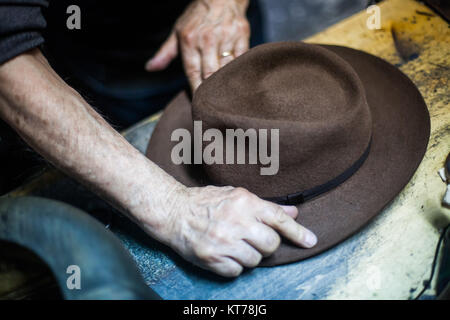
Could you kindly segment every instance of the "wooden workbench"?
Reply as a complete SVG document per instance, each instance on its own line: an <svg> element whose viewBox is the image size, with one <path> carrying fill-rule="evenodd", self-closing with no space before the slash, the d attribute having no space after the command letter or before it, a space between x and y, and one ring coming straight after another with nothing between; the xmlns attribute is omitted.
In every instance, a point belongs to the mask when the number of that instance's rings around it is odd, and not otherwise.
<svg viewBox="0 0 450 320"><path fill-rule="evenodd" d="M7 196L36 195L62 200L101 217L119 237L134 257L148 284L165 299L393 299L407 299L415 296L422 287L422 281L428 278L440 228L450 222L450 210L442 208L441 201L445 187L437 173L450 149L450 108L449 104L450 52L450 31L448 23L427 7L413 0L386 0L379 4L381 11L381 30L369 30L366 25L369 14L365 12L359 13L306 40L312 43L337 44L362 50L378 56L399 67L418 87L425 99L431 115L431 135L427 152L423 161L413 178L398 197L369 225L356 235L327 252L307 260L283 266L268 268L257 268L247 272L235 280L226 281L188 264L170 250L149 239L125 219L116 214L103 202L76 183L56 171L50 171ZM140 150L144 151L159 114L155 115L124 132L125 137ZM18 283L26 283L26 274L16 275ZM433 296L433 288L425 293Z"/></svg>

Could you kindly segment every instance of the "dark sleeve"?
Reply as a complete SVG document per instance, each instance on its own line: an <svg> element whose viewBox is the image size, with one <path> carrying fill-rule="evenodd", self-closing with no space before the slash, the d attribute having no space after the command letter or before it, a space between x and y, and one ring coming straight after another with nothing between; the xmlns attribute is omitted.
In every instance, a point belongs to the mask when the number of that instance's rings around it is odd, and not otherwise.
<svg viewBox="0 0 450 320"><path fill-rule="evenodd" d="M41 31L46 27L46 21L41 11L42 7L48 6L48 1L42 0L0 0L0 64L28 50L41 45L44 41Z"/></svg>

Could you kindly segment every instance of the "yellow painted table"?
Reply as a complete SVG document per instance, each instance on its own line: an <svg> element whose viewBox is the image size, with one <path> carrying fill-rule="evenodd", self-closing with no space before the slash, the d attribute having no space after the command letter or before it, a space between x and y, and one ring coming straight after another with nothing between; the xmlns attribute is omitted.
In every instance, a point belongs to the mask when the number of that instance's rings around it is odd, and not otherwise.
<svg viewBox="0 0 450 320"><path fill-rule="evenodd" d="M417 281L428 277L436 243L438 239L438 230L450 222L450 210L442 208L441 201L446 187L437 174L450 150L450 94L449 90L450 72L450 25L428 8L416 1L408 0L387 0L379 4L381 17L381 30L368 30L366 22L370 14L364 12L351 17L332 27L308 39L307 42L342 45L365 51L380 57L397 66L417 85L427 104L431 119L431 134L427 152L423 161L413 178L404 190L374 223L371 227L361 252L370 251L371 255L366 255L355 264L349 261L353 268L347 276L336 284L330 298L369 298L373 296L373 290L367 284L367 277L379 277L378 296L384 298L405 298L409 296L408 288L417 286Z"/></svg>
<svg viewBox="0 0 450 320"><path fill-rule="evenodd" d="M235 281L224 283L197 269L184 264L176 256L152 243L143 245L119 228L115 231L135 258L146 280L163 298L208 299L250 298L257 299L300 299L304 298L341 299L407 299L415 296L422 287L423 280L428 279L440 229L450 222L450 210L443 208L441 202L445 187L437 173L450 149L450 96L449 92L450 64L450 29L448 23L423 4L412 0L385 0L379 4L381 16L381 29L369 30L366 23L371 14L364 11L355 15L306 40L307 42L342 45L365 51L378 56L399 67L418 87L428 106L431 118L431 137L425 157L413 178L401 193L373 222L357 235L323 254L305 261L275 268L258 268L245 274ZM85 190L55 171L50 171L7 196L13 196L34 194L59 199L89 211L92 206L85 205L92 199L84 196ZM159 114L140 123L124 132L125 137L143 152ZM17 281L23 284L27 274L22 274ZM62 195L64 187L69 190L70 196ZM433 295L433 288L426 293Z"/></svg>

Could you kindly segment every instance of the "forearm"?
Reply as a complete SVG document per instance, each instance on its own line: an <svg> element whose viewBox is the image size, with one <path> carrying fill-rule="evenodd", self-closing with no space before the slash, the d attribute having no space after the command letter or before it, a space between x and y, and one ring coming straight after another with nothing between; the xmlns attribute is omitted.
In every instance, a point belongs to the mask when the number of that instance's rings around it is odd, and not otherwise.
<svg viewBox="0 0 450 320"><path fill-rule="evenodd" d="M226 276L237 276L246 267L253 267L259 264L263 256L270 255L280 244L279 233L295 244L305 247L312 247L318 241L311 232L295 222L298 212L295 207L282 207L261 199L242 188L222 187L187 188L178 183L134 148L118 133L109 126L80 96L55 74L38 50L17 57L0 66L0 116L5 120L36 150L58 167L94 190L134 220L150 235L170 246L187 259L205 268Z"/></svg>
<svg viewBox="0 0 450 320"><path fill-rule="evenodd" d="M164 209L168 207L170 194L182 186L132 146L83 100L81 96L61 80L53 71L39 51L37 50L24 54L0 66L0 116L14 128L26 142L53 164L86 185L111 202L123 212L138 221L158 227L166 216Z"/></svg>

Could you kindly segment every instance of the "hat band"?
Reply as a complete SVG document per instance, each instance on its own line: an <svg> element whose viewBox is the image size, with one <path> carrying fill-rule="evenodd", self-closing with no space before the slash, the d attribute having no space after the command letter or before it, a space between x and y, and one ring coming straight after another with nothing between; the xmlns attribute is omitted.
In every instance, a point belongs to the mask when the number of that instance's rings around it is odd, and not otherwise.
<svg viewBox="0 0 450 320"><path fill-rule="evenodd" d="M350 167L342 173L333 179L325 183L320 185L304 191L277 197L264 197L263 199L282 205L296 205L301 204L337 187L344 182L354 174L360 168L367 158L369 153L372 140L370 140L368 145L366 149L359 159Z"/></svg>

